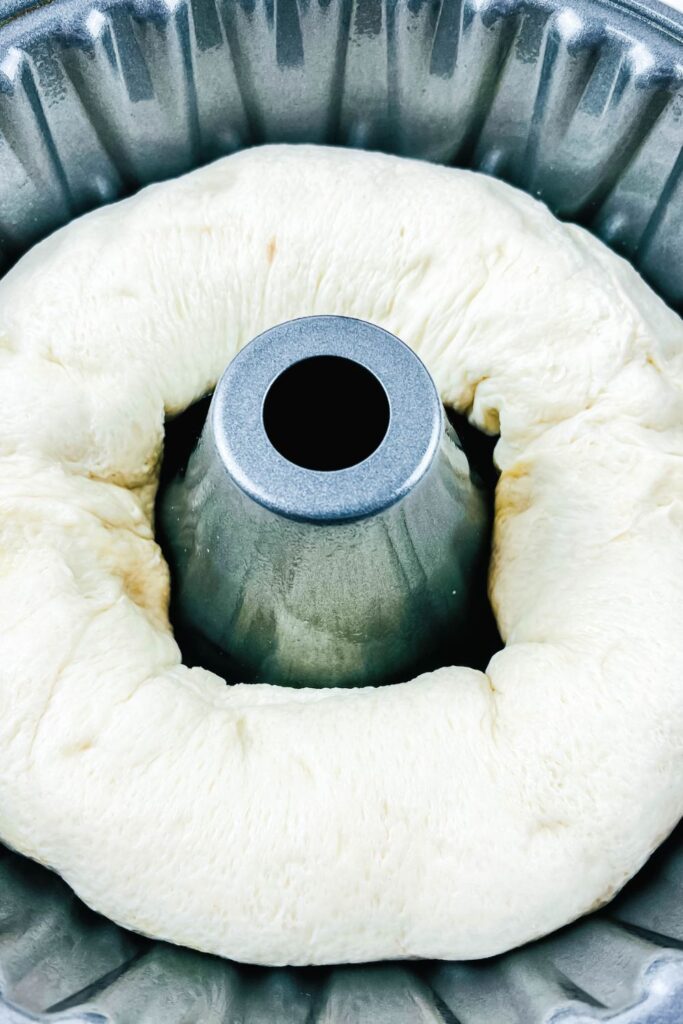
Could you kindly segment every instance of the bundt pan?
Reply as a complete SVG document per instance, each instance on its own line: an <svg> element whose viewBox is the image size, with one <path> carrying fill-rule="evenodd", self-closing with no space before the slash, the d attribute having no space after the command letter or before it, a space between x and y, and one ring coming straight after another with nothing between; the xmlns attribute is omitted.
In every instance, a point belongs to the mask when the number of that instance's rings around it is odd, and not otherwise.
<svg viewBox="0 0 683 1024"><path fill-rule="evenodd" d="M683 311L683 14L655 2L597 0L65 0L31 5L19 0L0 0L0 273L34 242L89 209L239 148L267 141L308 141L378 149L471 167L503 177L546 201L558 215L584 224L629 258L672 306ZM683 1017L683 833L679 829L638 876L607 909L541 942L488 961L469 963L422 962L297 970L246 967L139 937L90 912L55 875L8 851L0 852L0 1021L89 1022L93 1024L479 1024L681 1024ZM98 857L97 835L92 836L92 857Z"/></svg>

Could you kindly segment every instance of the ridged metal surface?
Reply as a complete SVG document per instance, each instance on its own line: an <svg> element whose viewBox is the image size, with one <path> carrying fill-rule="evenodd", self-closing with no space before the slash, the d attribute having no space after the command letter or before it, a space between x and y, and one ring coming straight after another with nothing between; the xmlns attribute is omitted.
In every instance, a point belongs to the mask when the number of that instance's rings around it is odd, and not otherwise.
<svg viewBox="0 0 683 1024"><path fill-rule="evenodd" d="M389 964L302 970L245 967L132 935L86 909L58 877L5 850L0 855L0 987L5 1001L0 1020L13 1024L29 1021L104 1024L554 1024L679 1024L683 1018L683 852L680 832L667 843L640 877L605 911L537 944L486 962L465 964L433 963Z"/></svg>
<svg viewBox="0 0 683 1024"><path fill-rule="evenodd" d="M683 16L655 3L648 18L637 4L551 0L243 0L60 0L10 20L25 4L0 0L0 16L10 17L0 39L0 255L6 266L36 239L82 211L122 195L142 183L169 176L244 145L273 140L302 140L378 148L471 166L499 175L543 198L559 215L583 222L631 259L674 305L683 305Z"/></svg>
<svg viewBox="0 0 683 1024"><path fill-rule="evenodd" d="M377 148L475 167L503 177L540 196L561 216L581 221L630 258L673 305L683 309L683 16L656 3L567 0L147 0L61 0L22 14L29 2L0 0L0 268L9 266L32 242L85 210L245 145L271 140L307 140ZM538 944L482 964L385 965L299 971L246 968L136 937L87 911L57 877L6 851L0 861L0 1020L137 1024L509 1024L682 1024L683 1007L683 836L679 832L608 910Z"/></svg>

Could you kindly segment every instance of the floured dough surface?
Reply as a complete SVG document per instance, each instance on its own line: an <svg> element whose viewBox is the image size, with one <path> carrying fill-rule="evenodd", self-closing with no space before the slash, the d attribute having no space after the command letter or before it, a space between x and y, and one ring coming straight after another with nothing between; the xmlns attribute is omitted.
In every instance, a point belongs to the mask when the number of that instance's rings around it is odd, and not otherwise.
<svg viewBox="0 0 683 1024"><path fill-rule="evenodd" d="M300 964L404 957L483 958L545 933L608 900L678 821L683 802L683 326L626 264L581 230L558 223L540 204L501 183L466 172L365 153L298 147L250 150L76 221L36 248L0 283L0 836L13 847L58 870L86 902L120 923L146 933L243 961ZM376 322L413 346L432 371L444 399L485 430L501 432L491 595L505 647L483 672L453 666L389 688L348 691L229 685L209 672L184 667L167 621L168 577L150 521L165 420L208 391L238 348L268 326L307 314L345 314Z"/></svg>

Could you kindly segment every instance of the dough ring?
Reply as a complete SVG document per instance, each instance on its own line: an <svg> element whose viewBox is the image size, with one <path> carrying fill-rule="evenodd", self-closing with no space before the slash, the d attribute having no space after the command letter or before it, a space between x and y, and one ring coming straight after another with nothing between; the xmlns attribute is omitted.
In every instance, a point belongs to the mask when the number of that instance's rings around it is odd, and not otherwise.
<svg viewBox="0 0 683 1024"><path fill-rule="evenodd" d="M36 248L0 283L0 523L0 836L14 848L56 869L91 907L136 930L238 960L268 964L303 964L404 957L481 958L544 934L607 901L673 827L683 812L683 325L627 265L582 230L556 222L541 204L499 182L466 172L379 155L303 147L250 150L78 220ZM273 323L314 313L344 314L374 321L413 345L432 371L444 399L501 439L490 593L505 646L484 673L461 667L445 668L402 685L347 691L233 685L203 670L183 667L167 621L168 577L150 521L165 420L210 390L238 348Z"/></svg>

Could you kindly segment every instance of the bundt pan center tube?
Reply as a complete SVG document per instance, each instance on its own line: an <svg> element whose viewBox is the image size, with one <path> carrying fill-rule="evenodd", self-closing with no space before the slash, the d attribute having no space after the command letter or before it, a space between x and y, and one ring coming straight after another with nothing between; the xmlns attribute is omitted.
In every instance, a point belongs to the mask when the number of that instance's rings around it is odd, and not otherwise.
<svg viewBox="0 0 683 1024"><path fill-rule="evenodd" d="M156 177L179 171L234 146L282 135L325 141L330 124L338 127L333 140L470 162L537 191L556 209L589 225L633 258L674 305L681 300L680 112L676 98L680 81L681 20L661 8L578 6L557 12L549 4L501 10L442 4L440 15L426 5L332 5L324 11L278 4L274 8L225 4L217 17L211 4L168 9L103 5L95 15L76 4L59 3L2 27L9 57L2 65L6 78L1 108L0 248L8 266L33 239L79 212ZM3 875L8 921L32 920L0 954L4 997L47 1020L102 1012L118 1019L177 1020L211 1020L219 999L227 1017L274 1021L284 1004L286 1024L311 1019L413 1022L416 1004L426 1020L458 1019L466 1024L526 1024L533 1020L589 1021L606 1018L661 1024L680 1021L681 969L662 932L683 939L677 920L678 896L674 844L644 891L636 888L609 911L632 928L627 932L600 916L532 949L517 952L478 969L460 965L427 966L417 975L409 967L299 975L275 971L242 972L229 964L144 942L84 913L70 914L67 892L36 867L24 877L11 856ZM30 879L35 878L51 899L44 913ZM463 69L478 82L475 102L463 85ZM324 47L337 31L352 45ZM424 108L414 82L429 83ZM44 954L40 945L48 916L51 924ZM564 133L562 146L553 145L553 131ZM459 42L451 60L446 40ZM21 962L28 981L22 984L16 965ZM334 61L335 73L326 78L327 61ZM41 968L41 956L60 969Z"/></svg>
<svg viewBox="0 0 683 1024"><path fill-rule="evenodd" d="M173 575L176 636L185 633L184 656L227 677L243 681L314 686L378 685L401 680L454 659L471 622L472 575L485 572L488 518L483 494L471 483L467 460L446 420L438 393L425 367L409 348L385 331L356 319L318 316L279 325L252 341L231 363L217 387L200 443L187 468L162 492L160 520Z"/></svg>

